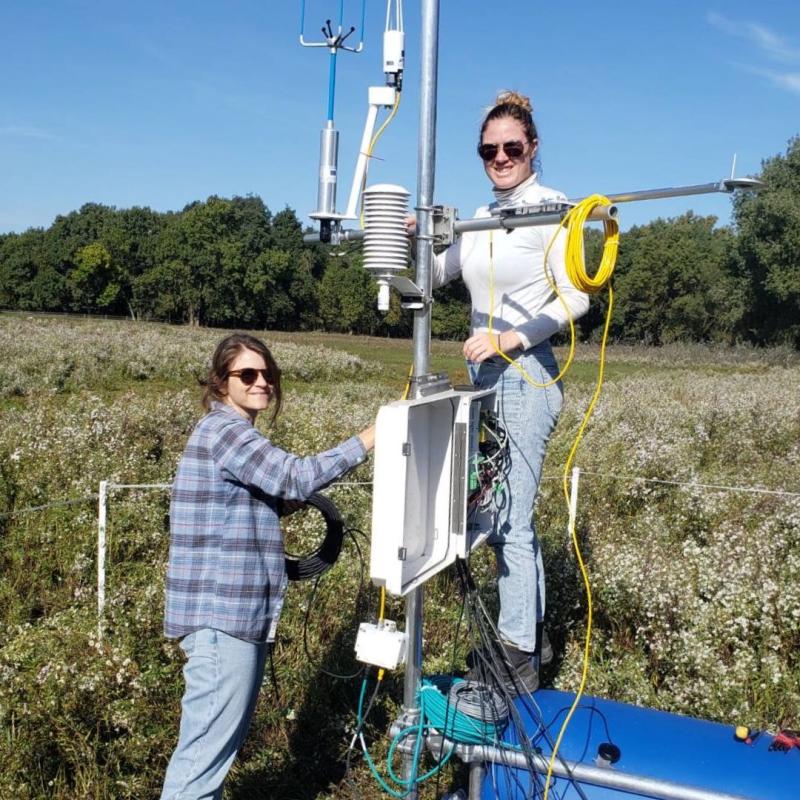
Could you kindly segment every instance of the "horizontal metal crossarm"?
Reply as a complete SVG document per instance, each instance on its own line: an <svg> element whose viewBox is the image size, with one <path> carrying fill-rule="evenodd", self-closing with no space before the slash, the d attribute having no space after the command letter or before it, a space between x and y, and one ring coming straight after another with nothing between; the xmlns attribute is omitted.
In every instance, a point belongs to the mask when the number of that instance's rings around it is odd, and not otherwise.
<svg viewBox="0 0 800 800"><path fill-rule="evenodd" d="M605 195L613 205L596 207L589 216L588 220L601 221L616 217L617 211L615 204L621 203L718 193L732 193L737 190L754 191L764 188L764 182L754 178L726 178L718 181L700 184L652 189ZM519 209L514 209L512 213L498 213L486 218L458 220L453 224L453 230L457 233L559 224L570 207L579 203L586 198L577 198L566 201L565 208L558 210L536 210L533 206L521 213ZM363 239L365 230L340 230L335 236L337 244L343 241L353 241ZM319 233L304 235L305 243L315 243L319 241Z"/></svg>

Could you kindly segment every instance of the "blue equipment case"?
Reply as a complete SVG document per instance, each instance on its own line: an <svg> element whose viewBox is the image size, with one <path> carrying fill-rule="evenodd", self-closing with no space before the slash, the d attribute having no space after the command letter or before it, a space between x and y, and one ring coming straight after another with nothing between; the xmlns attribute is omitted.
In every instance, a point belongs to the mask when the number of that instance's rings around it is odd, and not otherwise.
<svg viewBox="0 0 800 800"><path fill-rule="evenodd" d="M755 734L751 743L735 739L734 725L726 725L584 695L569 724L558 753L566 761L588 766L590 772L598 767L598 747L608 742L619 748L619 759L612 765L600 762L601 776L612 772L625 778L641 777L646 788L625 791L580 780L578 790L570 779L553 776L548 796L554 800L630 800L636 798L746 798L754 800L800 800L800 749L785 751L768 749L774 737L768 733ZM518 698L516 705L524 730L535 748L547 759L575 694L551 690L538 690L531 698ZM542 797L545 775L533 773L536 786L531 787L531 771L487 762L481 795L482 800L525 800ZM516 730L509 724L503 740L516 745ZM547 727L547 736L540 727L541 719ZM660 793L665 786L675 794Z"/></svg>

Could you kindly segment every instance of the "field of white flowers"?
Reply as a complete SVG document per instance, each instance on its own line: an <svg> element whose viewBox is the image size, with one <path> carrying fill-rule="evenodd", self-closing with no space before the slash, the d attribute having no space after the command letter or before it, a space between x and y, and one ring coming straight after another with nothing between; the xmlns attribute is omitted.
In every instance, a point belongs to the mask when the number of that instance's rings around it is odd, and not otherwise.
<svg viewBox="0 0 800 800"><path fill-rule="evenodd" d="M141 324L0 315L0 794L16 798L143 798L156 796L178 726L181 652L160 635L169 505L164 490L116 490L110 501L107 629L102 641L97 638L95 556L97 483L169 483L189 432L200 414L196 381L222 332ZM577 459L582 472L578 524L595 594L596 626L589 692L725 721L775 728L800 725L800 364L794 353L670 346L669 350L614 348L606 388ZM251 736L231 777L229 797L295 799L347 796L337 787L360 682L329 677L356 671L350 650L358 623L375 611L376 597L361 579L369 544L356 533L312 599L306 584L291 587L274 665L278 691L265 686ZM293 338L278 336L273 351L286 376L286 408L270 436L287 449L308 453L330 446L367 424L381 403L396 396L397 375L389 374L381 348L353 339L354 356L319 335ZM566 513L558 480L545 480L537 509L548 574L548 624L558 657L545 678L560 688L577 686L585 606L565 531ZM443 574L426 590L425 669L449 669L460 599L453 579ZM586 347L567 390L567 405L544 467L546 476L558 475L590 392L597 350ZM331 493L350 526L369 533L370 502L368 462ZM287 533L289 550L304 552L318 539L319 521L310 510L296 517ZM401 677L392 674L373 720L376 738L395 710ZM488 552L473 559L473 572L491 600L494 569ZM358 762L353 775L365 799L380 796ZM393 602L388 613L400 619L403 605Z"/></svg>

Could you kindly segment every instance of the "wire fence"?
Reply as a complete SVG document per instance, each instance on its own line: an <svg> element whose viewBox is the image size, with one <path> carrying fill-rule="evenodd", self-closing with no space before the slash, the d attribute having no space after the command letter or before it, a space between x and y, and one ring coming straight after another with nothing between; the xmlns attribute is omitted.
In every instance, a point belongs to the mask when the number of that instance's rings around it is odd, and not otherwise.
<svg viewBox="0 0 800 800"><path fill-rule="evenodd" d="M105 480L100 482L98 492L75 498L70 498L0 513L0 519L8 519L52 509L74 506L98 501L97 560L97 604L98 636L102 639L104 623L106 598L107 523L109 498L112 493L119 490L169 490L172 483L118 483ZM633 475L586 471L574 467L571 476L570 518L573 522L577 511L578 482L593 478L628 482L632 484L651 484L672 486L693 490L766 495L781 499L800 500L800 491L794 491L761 487L672 480ZM331 485L329 489L352 487L370 487L373 481L342 481ZM563 475L547 475L542 477L541 481L563 480Z"/></svg>
<svg viewBox="0 0 800 800"><path fill-rule="evenodd" d="M800 499L800 491L791 491L756 487L706 483L694 481L682 481L653 478L627 474L618 474L581 470L580 474L582 479L587 476L633 483L649 483L712 491L720 491L767 495L792 499ZM66 499L4 512L0 512L0 519L6 519L59 507L66 507L97 501L99 496L97 492L76 498ZM171 489L172 483L120 484L108 482L107 490L126 489ZM340 481L327 488L332 490L341 487L356 487L371 486L373 481L362 481L352 482ZM541 476L540 482L563 480L563 474Z"/></svg>
<svg viewBox="0 0 800 800"><path fill-rule="evenodd" d="M65 507L87 503L97 500L98 494L90 494L78 498L68 499L50 502L45 504L18 509L6 512L0 512L0 519L6 519L59 507Z"/></svg>

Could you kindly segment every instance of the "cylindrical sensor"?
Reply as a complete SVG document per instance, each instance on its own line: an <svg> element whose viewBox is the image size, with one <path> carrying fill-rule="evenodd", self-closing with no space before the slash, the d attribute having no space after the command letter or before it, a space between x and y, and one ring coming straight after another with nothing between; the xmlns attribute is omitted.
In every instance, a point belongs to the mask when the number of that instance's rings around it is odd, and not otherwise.
<svg viewBox="0 0 800 800"><path fill-rule="evenodd" d="M320 144L320 161L317 208L315 215L318 218L324 215L334 215L336 206L336 193L339 132L333 128L333 123L329 121L328 126L321 131Z"/></svg>

